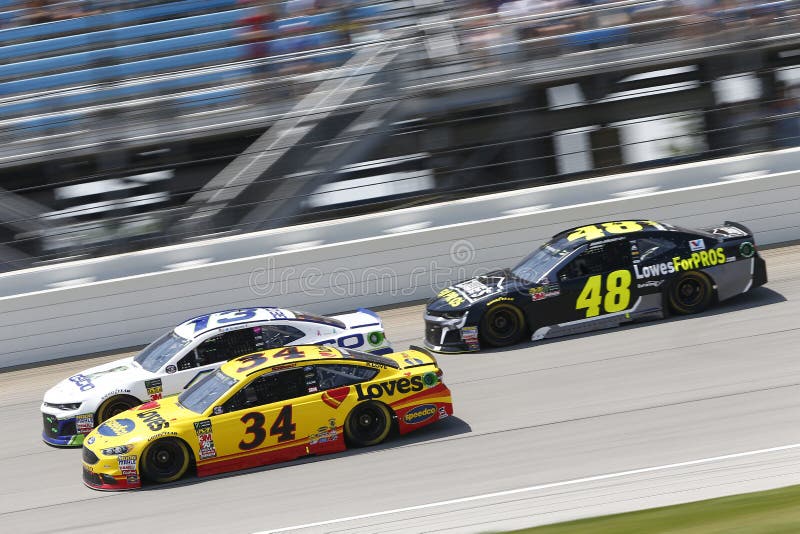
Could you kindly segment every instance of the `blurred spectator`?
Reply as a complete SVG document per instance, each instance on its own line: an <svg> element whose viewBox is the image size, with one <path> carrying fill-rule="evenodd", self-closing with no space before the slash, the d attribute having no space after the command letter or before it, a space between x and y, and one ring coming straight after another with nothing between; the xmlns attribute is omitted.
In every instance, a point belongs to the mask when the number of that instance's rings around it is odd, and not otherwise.
<svg viewBox="0 0 800 534"><path fill-rule="evenodd" d="M254 76L266 74L269 69L266 59L269 55L270 42L275 36L274 26L277 20L275 10L269 1L256 2L256 11L239 22L244 29L239 39L248 45L247 59L257 62L251 71Z"/></svg>
<svg viewBox="0 0 800 534"><path fill-rule="evenodd" d="M26 12L21 18L25 24L36 24L50 22L54 20L49 4L46 0L28 0L26 4Z"/></svg>

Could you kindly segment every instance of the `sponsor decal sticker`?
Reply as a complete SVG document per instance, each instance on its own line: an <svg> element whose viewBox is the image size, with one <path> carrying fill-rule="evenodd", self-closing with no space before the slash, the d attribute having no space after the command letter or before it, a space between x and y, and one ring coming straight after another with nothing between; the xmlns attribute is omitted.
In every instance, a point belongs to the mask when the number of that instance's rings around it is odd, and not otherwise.
<svg viewBox="0 0 800 534"><path fill-rule="evenodd" d="M155 379L147 380L144 382L147 392L150 397L151 401L153 401L161 399L163 391L162 385L162 381L159 377Z"/></svg>
<svg viewBox="0 0 800 534"><path fill-rule="evenodd" d="M428 420L437 415L438 411L435 405L429 404L418 406L408 411L404 416L404 421L408 424L419 424Z"/></svg>
<svg viewBox="0 0 800 534"><path fill-rule="evenodd" d="M549 298L551 297L555 297L560 295L560 287L558 283L547 283L544 287L545 297Z"/></svg>
<svg viewBox="0 0 800 534"><path fill-rule="evenodd" d="M81 374L76 374L76 375L69 377L69 381L73 382L82 392L94 389L94 385L91 380L91 378L85 375Z"/></svg>
<svg viewBox="0 0 800 534"><path fill-rule="evenodd" d="M650 287L657 288L661 286L664 282L664 280L651 280L643 283L639 283L637 284L637 288L646 288Z"/></svg>
<svg viewBox="0 0 800 534"><path fill-rule="evenodd" d="M755 248L753 244L749 242L744 242L739 245L739 253L745 258L749 258L755 255Z"/></svg>
<svg viewBox="0 0 800 534"><path fill-rule="evenodd" d="M126 477L126 479L127 483L131 484L135 484L139 483L139 477L136 475L130 475Z"/></svg>
<svg viewBox="0 0 800 534"><path fill-rule="evenodd" d="M165 369L166 373L170 374L174 374L177 370L177 368L175 365L169 364Z"/></svg>
<svg viewBox="0 0 800 534"><path fill-rule="evenodd" d="M194 422L194 426L199 444L199 455L201 459L208 459L216 457L217 455L213 439L212 424L210 419Z"/></svg>
<svg viewBox="0 0 800 534"><path fill-rule="evenodd" d="M510 297L499 297L492 300L487 303L487 306L490 306L496 303L507 301L513 301L514 299Z"/></svg>
<svg viewBox="0 0 800 534"><path fill-rule="evenodd" d="M316 433L312 434L310 437L309 445L314 445L338 440L338 433L336 429L336 422L335 418L330 418L328 427L319 427Z"/></svg>
<svg viewBox="0 0 800 534"><path fill-rule="evenodd" d="M448 417L445 407L441 406L440 406L438 410L439 418L440 420L445 418Z"/></svg>
<svg viewBox="0 0 800 534"><path fill-rule="evenodd" d="M461 334L462 339L467 345L470 350L479 350L478 326L467 326L462 329Z"/></svg>
<svg viewBox="0 0 800 534"><path fill-rule="evenodd" d="M706 249L704 241L701 237L700 239L690 240L689 243L689 247L692 252L698 252Z"/></svg>
<svg viewBox="0 0 800 534"><path fill-rule="evenodd" d="M443 299L450 306L454 308L459 306L464 303L464 298L457 293L454 289L450 288L446 288L438 293L438 297Z"/></svg>
<svg viewBox="0 0 800 534"><path fill-rule="evenodd" d="M92 445L95 441L95 437L93 436L88 438L86 443L89 445Z"/></svg>
<svg viewBox="0 0 800 534"><path fill-rule="evenodd" d="M94 427L93 414L81 414L76 416L76 431L80 434L88 434L92 429Z"/></svg>
<svg viewBox="0 0 800 534"><path fill-rule="evenodd" d="M367 340L369 344L373 346L377 346L381 345L384 339L384 333L379 331L374 331L367 334Z"/></svg>
<svg viewBox="0 0 800 534"><path fill-rule="evenodd" d="M529 293L531 296L531 300L534 301L544 300L546 297L544 286L537 286L529 289Z"/></svg>
<svg viewBox="0 0 800 534"><path fill-rule="evenodd" d="M151 410L138 413L135 415L144 422L151 431L155 432L169 427L169 423L155 410Z"/></svg>
<svg viewBox="0 0 800 534"><path fill-rule="evenodd" d="M426 372L422 377L422 381L426 388L430 388L435 386L439 383L439 379L435 372Z"/></svg>
<svg viewBox="0 0 800 534"><path fill-rule="evenodd" d="M722 248L718 248L705 251L693 252L688 258L682 258L679 256L673 257L672 261L668 263L663 263L641 266L634 263L633 268L637 279L644 279L656 277L660 277L679 272L727 263L727 258Z"/></svg>
<svg viewBox="0 0 800 534"><path fill-rule="evenodd" d="M149 442L158 439L165 437L172 436L177 436L178 434L179 433L173 431L169 431L167 432L163 432L150 436L147 441Z"/></svg>
<svg viewBox="0 0 800 534"><path fill-rule="evenodd" d="M127 476L132 475L130 476L136 475L136 463L137 455L128 455L126 456L119 456L118 459L119 469L122 474Z"/></svg>
<svg viewBox="0 0 800 534"><path fill-rule="evenodd" d="M391 396L396 393L405 394L422 391L425 387L422 377L418 375L407 378L402 378L385 382L366 385L358 384L354 386L359 401L381 398L385 395Z"/></svg>
<svg viewBox="0 0 800 534"><path fill-rule="evenodd" d="M497 289L487 285L476 279L472 279L455 285L454 288L465 296L467 299L472 300L478 299L498 291Z"/></svg>
<svg viewBox="0 0 800 534"><path fill-rule="evenodd" d="M98 431L101 435L110 437L124 435L134 430L135 424L133 420L125 418L120 419L113 419L105 422L98 427Z"/></svg>

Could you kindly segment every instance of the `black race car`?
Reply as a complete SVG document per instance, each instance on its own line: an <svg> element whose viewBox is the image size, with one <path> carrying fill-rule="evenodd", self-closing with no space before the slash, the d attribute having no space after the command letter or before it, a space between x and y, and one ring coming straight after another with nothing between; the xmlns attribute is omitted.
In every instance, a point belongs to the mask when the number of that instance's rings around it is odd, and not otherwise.
<svg viewBox="0 0 800 534"><path fill-rule="evenodd" d="M425 343L432 350L442 352L462 352L511 345L528 336L535 340L589 331L644 319L663 318L668 312L687 314L700 312L714 302L731 298L767 282L766 264L756 250L752 233L742 225L728 221L716 228L692 230L650 220L604 222L571 229L558 234L533 252L512 269L499 270L447 287L427 303Z"/></svg>

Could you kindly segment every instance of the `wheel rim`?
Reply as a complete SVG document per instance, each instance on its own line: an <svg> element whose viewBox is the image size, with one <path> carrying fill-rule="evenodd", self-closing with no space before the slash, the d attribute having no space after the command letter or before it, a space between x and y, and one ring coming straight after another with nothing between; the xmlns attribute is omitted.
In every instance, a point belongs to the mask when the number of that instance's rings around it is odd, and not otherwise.
<svg viewBox="0 0 800 534"><path fill-rule="evenodd" d="M387 422L386 415L381 409L371 406L361 409L353 418L353 422L351 430L355 438L364 442L370 442L380 437L385 430Z"/></svg>
<svg viewBox="0 0 800 534"><path fill-rule="evenodd" d="M516 335L518 328L518 321L516 315L508 309L503 309L493 312L488 323L493 337L503 340Z"/></svg>
<svg viewBox="0 0 800 534"><path fill-rule="evenodd" d="M169 478L175 476L181 468L182 460L181 456L183 452L181 448L177 443L169 442L153 445L148 454L148 462L150 470L160 478Z"/></svg>
<svg viewBox="0 0 800 534"><path fill-rule="evenodd" d="M703 301L705 294L705 289L702 283L698 280L694 278L688 278L681 281L677 288L676 295L679 304L684 307L690 308L696 306Z"/></svg>

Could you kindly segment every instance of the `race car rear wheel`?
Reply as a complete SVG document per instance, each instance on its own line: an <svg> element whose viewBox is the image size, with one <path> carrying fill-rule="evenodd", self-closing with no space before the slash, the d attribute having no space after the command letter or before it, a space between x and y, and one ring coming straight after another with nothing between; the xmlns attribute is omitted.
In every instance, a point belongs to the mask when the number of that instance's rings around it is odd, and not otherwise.
<svg viewBox="0 0 800 534"><path fill-rule="evenodd" d="M499 304L489 308L485 313L482 319L479 334L481 341L491 346L498 347L508 346L519 342L524 333L525 327L525 323L523 314L520 309L511 304Z"/></svg>
<svg viewBox="0 0 800 534"><path fill-rule="evenodd" d="M133 397L124 395L119 395L110 398L103 402L97 412L96 419L97 424L98 424L116 415L141 404L139 400Z"/></svg>
<svg viewBox="0 0 800 534"><path fill-rule="evenodd" d="M691 270L680 275L670 288L668 299L671 310L679 314L691 314L698 313L706 309L712 301L714 293L713 287L710 279L705 274Z"/></svg>
<svg viewBox="0 0 800 534"><path fill-rule="evenodd" d="M367 401L356 406L349 414L345 422L344 429L345 437L349 445L359 447L372 446L380 443L385 440L391 430L392 422L391 412L387 406L381 403L373 401Z"/></svg>
<svg viewBox="0 0 800 534"><path fill-rule="evenodd" d="M166 438L158 440L149 445L142 456L140 468L144 479L157 483L167 483L180 479L186 472L190 463L189 452L185 443L177 439Z"/></svg>

